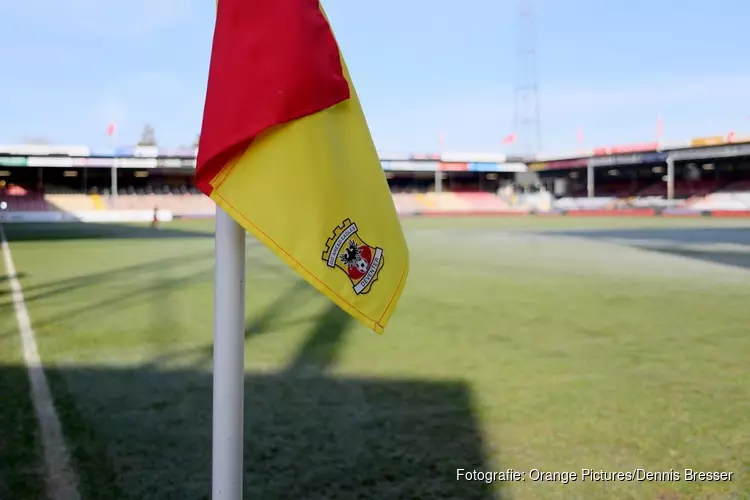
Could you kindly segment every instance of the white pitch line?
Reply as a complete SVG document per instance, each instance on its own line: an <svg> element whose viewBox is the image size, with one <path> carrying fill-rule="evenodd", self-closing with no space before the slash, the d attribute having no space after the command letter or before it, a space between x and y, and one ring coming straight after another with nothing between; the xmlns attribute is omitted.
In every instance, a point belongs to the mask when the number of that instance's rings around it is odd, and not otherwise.
<svg viewBox="0 0 750 500"><path fill-rule="evenodd" d="M54 405L38 351L37 345L20 283L17 277L9 245L2 224L0 224L0 243L11 290L12 300L19 328L24 359L30 380L32 400L40 427L46 473L45 479L48 499L53 500L79 500L78 483L76 475L71 465L70 455L64 439L61 425Z"/></svg>

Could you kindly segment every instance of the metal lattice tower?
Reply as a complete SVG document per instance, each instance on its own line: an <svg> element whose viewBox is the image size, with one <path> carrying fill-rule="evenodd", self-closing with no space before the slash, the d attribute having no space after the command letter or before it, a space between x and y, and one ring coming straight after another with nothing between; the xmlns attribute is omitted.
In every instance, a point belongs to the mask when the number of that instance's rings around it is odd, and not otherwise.
<svg viewBox="0 0 750 500"><path fill-rule="evenodd" d="M542 146L538 88L536 37L536 26L533 0L519 0L516 63L516 83L514 89L514 117L513 130L516 135L515 152L520 155L531 155L539 152Z"/></svg>

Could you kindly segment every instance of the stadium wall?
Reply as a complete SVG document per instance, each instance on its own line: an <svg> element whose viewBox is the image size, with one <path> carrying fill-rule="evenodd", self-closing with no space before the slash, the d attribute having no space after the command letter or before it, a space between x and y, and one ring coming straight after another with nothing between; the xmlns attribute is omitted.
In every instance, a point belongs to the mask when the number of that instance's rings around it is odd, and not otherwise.
<svg viewBox="0 0 750 500"><path fill-rule="evenodd" d="M154 215L153 211L127 211L105 210L103 211L83 211L69 212L55 211L33 212L0 212L0 222L7 223L33 223L72 222L108 223L119 222L148 222L152 221ZM157 213L157 220L167 222L172 221L174 217L171 211L165 210L159 210Z"/></svg>

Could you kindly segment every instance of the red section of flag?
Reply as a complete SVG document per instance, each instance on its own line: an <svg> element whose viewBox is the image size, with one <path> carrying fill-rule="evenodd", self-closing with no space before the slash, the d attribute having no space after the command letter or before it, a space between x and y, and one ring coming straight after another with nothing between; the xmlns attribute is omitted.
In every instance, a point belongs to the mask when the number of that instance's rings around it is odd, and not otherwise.
<svg viewBox="0 0 750 500"><path fill-rule="evenodd" d="M514 133L512 133L503 138L503 144L510 144L516 141L516 134Z"/></svg>
<svg viewBox="0 0 750 500"><path fill-rule="evenodd" d="M112 123L109 123L106 130L107 135L111 137L115 134L116 130L116 125L113 121Z"/></svg>
<svg viewBox="0 0 750 500"><path fill-rule="evenodd" d="M220 0L218 6L196 172L196 184L206 195L212 192L210 182L232 158L243 151L258 134L270 128L321 111L350 98L349 83L344 76L339 49L329 25L320 9L319 0Z"/></svg>

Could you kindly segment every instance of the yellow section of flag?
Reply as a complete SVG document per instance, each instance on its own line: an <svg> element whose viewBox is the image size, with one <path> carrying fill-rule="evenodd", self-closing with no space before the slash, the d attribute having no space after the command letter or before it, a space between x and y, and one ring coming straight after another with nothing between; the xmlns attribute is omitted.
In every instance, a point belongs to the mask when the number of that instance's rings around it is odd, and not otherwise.
<svg viewBox="0 0 750 500"><path fill-rule="evenodd" d="M350 98L325 110L273 128L258 135L247 150L223 169L211 183L213 187L211 197L216 203L317 289L344 310L378 333L382 333L392 314L404 289L409 267L408 249L388 185L348 71L342 59L343 70L350 87Z"/></svg>

